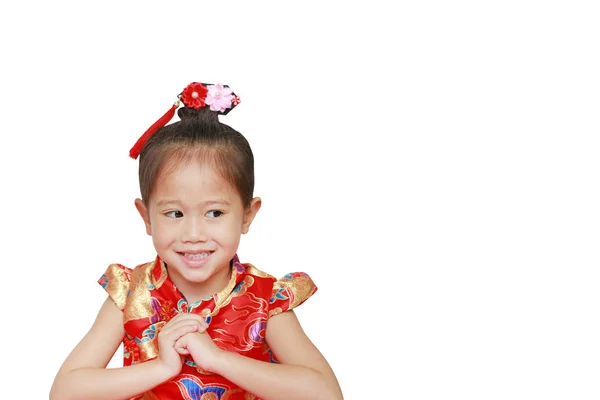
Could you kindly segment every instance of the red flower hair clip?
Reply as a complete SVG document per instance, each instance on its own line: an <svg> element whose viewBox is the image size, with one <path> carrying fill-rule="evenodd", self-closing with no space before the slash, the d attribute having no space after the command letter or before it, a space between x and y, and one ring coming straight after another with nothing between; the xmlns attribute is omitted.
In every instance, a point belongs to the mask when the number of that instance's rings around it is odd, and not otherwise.
<svg viewBox="0 0 600 400"><path fill-rule="evenodd" d="M194 82L185 88L171 108L142 135L131 149L129 154L133 159L137 159L146 141L159 129L166 125L173 117L181 102L187 107L198 110L204 107L208 106L210 110L225 115L240 103L240 99L227 85L215 84L216 85Z"/></svg>
<svg viewBox="0 0 600 400"><path fill-rule="evenodd" d="M192 83L183 90L181 95L181 99L186 106L190 108L199 109L206 106L205 102L208 91L207 87L200 83Z"/></svg>

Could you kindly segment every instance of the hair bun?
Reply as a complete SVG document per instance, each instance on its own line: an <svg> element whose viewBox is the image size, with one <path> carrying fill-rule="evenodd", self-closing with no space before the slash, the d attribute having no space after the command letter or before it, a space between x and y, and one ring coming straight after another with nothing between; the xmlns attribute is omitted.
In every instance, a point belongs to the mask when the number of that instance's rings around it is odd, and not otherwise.
<svg viewBox="0 0 600 400"><path fill-rule="evenodd" d="M197 110L197 109L186 107L185 106L178 109L177 112L178 115L181 120L188 120L193 119L208 122L219 122L218 115L220 113L212 111L207 107L202 108Z"/></svg>
<svg viewBox="0 0 600 400"><path fill-rule="evenodd" d="M130 150L130 157L136 159L139 155L147 140L158 130L164 127L173 117L177 108L183 103L184 107L177 110L177 113L181 120L191 120L215 123L220 123L218 115L225 115L240 103L240 98L230 89L228 85L216 84L215 85L196 82L191 82L178 97L178 101L173 104L173 106L142 135Z"/></svg>

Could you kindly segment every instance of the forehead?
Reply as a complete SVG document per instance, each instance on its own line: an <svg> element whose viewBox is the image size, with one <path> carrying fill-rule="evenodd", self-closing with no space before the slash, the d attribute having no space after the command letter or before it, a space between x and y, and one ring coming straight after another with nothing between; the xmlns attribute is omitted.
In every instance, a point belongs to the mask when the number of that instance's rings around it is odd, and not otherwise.
<svg viewBox="0 0 600 400"><path fill-rule="evenodd" d="M241 198L237 192L215 167L208 164L195 161L181 162L171 168L165 169L159 176L157 180L153 196L153 202L168 200L176 200L188 203L197 203L204 202L208 200L224 200L230 203L241 203Z"/></svg>

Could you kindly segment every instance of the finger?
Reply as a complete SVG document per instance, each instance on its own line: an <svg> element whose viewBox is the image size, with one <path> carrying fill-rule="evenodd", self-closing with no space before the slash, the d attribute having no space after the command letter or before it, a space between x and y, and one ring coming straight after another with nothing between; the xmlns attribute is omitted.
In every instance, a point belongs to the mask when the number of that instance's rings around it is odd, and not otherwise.
<svg viewBox="0 0 600 400"><path fill-rule="evenodd" d="M182 325L175 328L166 333L163 338L165 340L170 344L174 345L176 341L187 333L191 333L197 331L197 325L193 324L189 324L185 325Z"/></svg>
<svg viewBox="0 0 600 400"><path fill-rule="evenodd" d="M161 331L166 333L164 334L168 334L178 329L183 326L194 326L196 330L197 329L201 327L201 323L200 325L197 320L193 319L184 319L176 322L172 324L166 325L165 325Z"/></svg>
<svg viewBox="0 0 600 400"><path fill-rule="evenodd" d="M183 313L176 316L169 320L165 326L166 327L176 325L186 321L198 321L198 320L197 316L192 316L192 314L187 313Z"/></svg>
<svg viewBox="0 0 600 400"><path fill-rule="evenodd" d="M194 320L207 325L205 318L197 314L193 313L181 313L174 317L169 323L184 320Z"/></svg>
<svg viewBox="0 0 600 400"><path fill-rule="evenodd" d="M188 355L189 353L189 352L180 339L175 344L174 349L181 355Z"/></svg>
<svg viewBox="0 0 600 400"><path fill-rule="evenodd" d="M178 354L183 355L185 356L190 354L188 350L184 348L178 347L174 349L176 350Z"/></svg>

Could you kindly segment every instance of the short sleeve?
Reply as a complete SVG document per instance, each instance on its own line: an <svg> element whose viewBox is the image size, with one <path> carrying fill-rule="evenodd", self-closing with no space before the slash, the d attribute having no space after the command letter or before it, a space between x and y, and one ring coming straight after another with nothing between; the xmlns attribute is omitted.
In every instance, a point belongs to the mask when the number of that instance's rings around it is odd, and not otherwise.
<svg viewBox="0 0 600 400"><path fill-rule="evenodd" d="M294 272L286 275L282 278L274 282L272 294L269 303L269 317L273 316L292 309L300 305L310 297L317 291L317 287L312 280L309 275L302 272Z"/></svg>
<svg viewBox="0 0 600 400"><path fill-rule="evenodd" d="M119 308L123 311L129 290L132 270L120 264L111 264L106 271L101 277L98 282L106 291Z"/></svg>

